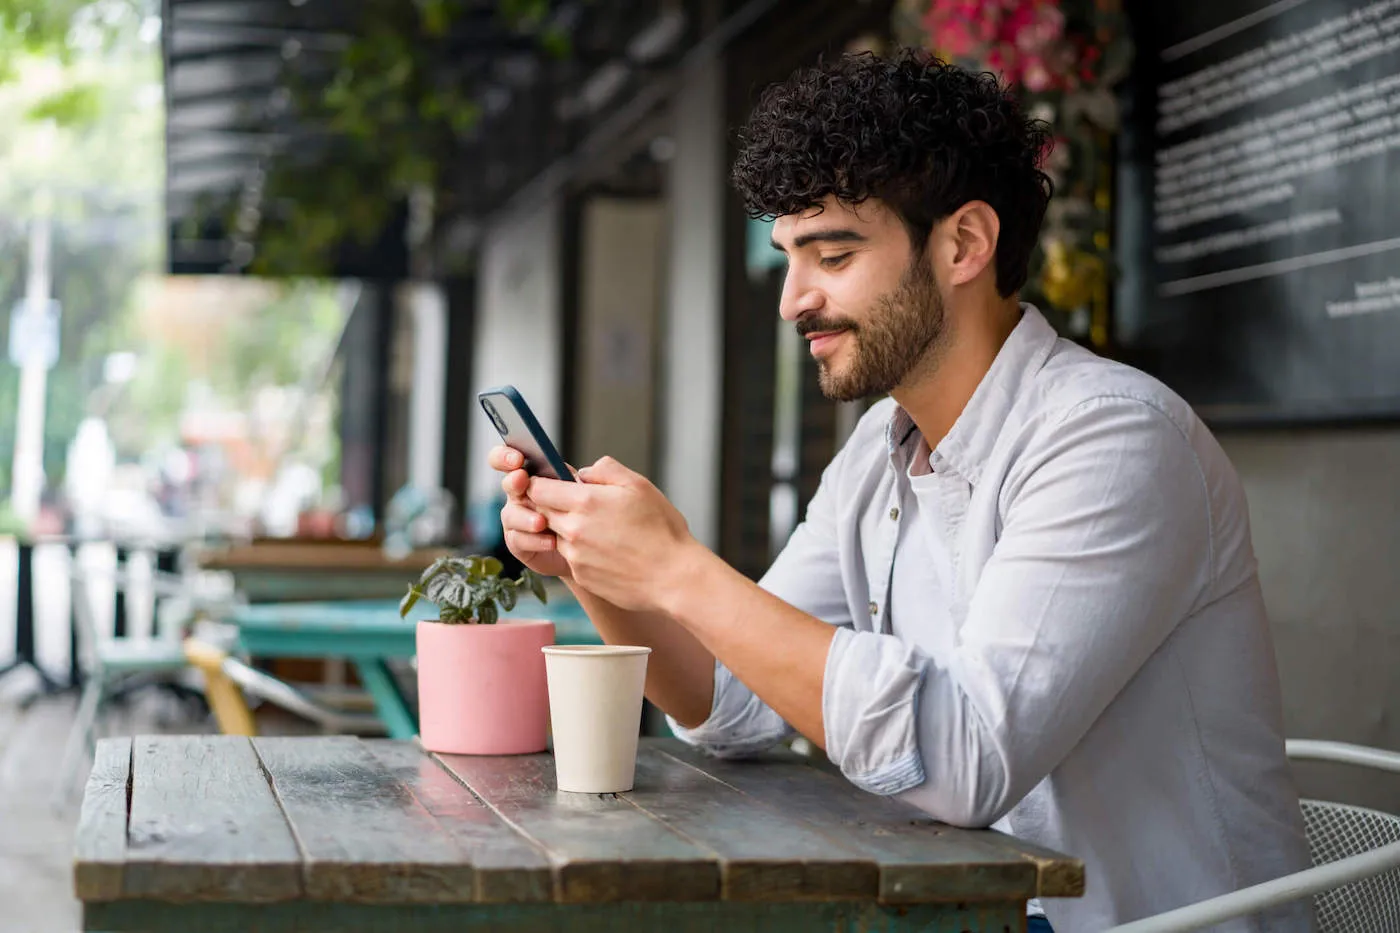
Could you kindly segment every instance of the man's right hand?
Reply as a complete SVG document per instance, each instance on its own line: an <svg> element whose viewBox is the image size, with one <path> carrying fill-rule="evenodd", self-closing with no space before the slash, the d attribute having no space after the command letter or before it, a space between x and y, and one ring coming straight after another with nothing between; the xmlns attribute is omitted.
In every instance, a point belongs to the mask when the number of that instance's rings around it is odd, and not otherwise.
<svg viewBox="0 0 1400 933"><path fill-rule="evenodd" d="M488 461L491 468L503 474L502 487L508 501L502 509L501 517L506 544L511 553L527 567L539 574L568 580L572 577L569 565L557 551L557 541L554 533L548 530L545 518L532 507L526 495L531 477L524 469L524 457L519 451L507 446L496 446L489 452Z"/></svg>

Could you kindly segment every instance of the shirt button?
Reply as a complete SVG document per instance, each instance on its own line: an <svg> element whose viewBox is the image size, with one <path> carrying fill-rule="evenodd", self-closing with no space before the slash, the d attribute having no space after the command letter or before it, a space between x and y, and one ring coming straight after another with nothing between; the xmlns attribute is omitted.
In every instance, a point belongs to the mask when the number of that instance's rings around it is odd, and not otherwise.
<svg viewBox="0 0 1400 933"><path fill-rule="evenodd" d="M899 508L895 507L890 509L889 516L891 520L897 520L900 513Z"/></svg>
<svg viewBox="0 0 1400 933"><path fill-rule="evenodd" d="M873 617L878 615L878 611L879 609L878 605L875 601L871 601L868 606L869 614Z"/></svg>

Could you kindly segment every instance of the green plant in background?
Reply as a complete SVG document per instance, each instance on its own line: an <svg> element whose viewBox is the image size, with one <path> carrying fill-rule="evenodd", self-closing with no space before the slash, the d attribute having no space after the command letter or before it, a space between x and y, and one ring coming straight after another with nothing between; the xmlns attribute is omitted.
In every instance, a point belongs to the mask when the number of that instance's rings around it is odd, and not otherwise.
<svg viewBox="0 0 1400 933"><path fill-rule="evenodd" d="M1029 113L1051 125L1055 144L1043 165L1056 187L1029 274L1025 297L1039 305L1062 332L1102 350L1110 343L1108 296L1114 269L1110 237L1113 143L1120 124L1116 87L1128 74L1134 53L1122 0L898 0L893 26L900 42L925 46L942 58L974 70L994 72L1019 95Z"/></svg>
<svg viewBox="0 0 1400 933"><path fill-rule="evenodd" d="M435 217L451 215L458 197L448 173L482 115L471 77L449 51L453 24L468 5L456 0L370 0L358 6L356 35L339 54L332 79L323 84L311 84L289 75L289 119L322 135L299 153L283 152L272 159L261 196L268 219L255 231L243 228L241 233L258 241L247 270L258 275L330 275L337 248L348 243L368 246L407 204L410 247L424 255ZM568 37L546 24L550 0L498 0L497 16L513 34L533 37L542 51L559 59L568 54ZM241 205L230 206L228 229L239 231Z"/></svg>
<svg viewBox="0 0 1400 933"><path fill-rule="evenodd" d="M466 558L450 557L440 558L424 571L418 582L410 586L400 605L400 615L405 618L420 599L435 604L439 610L439 621L452 624L494 624L500 615L497 604L507 612L515 608L520 588L528 588L542 603L548 600L542 577L525 568L517 580L500 577L504 565L498 560L488 556L474 555Z"/></svg>
<svg viewBox="0 0 1400 933"><path fill-rule="evenodd" d="M83 417L101 408L102 358L121 344L117 334L132 310L133 285L141 276L159 270L161 253L162 111L160 104L159 5L152 0L0 0L0 147L0 345L10 313L25 295L31 224L42 208L52 224L52 295L61 304L59 360L48 374L43 450L44 473L50 491L63 485L67 447ZM9 488L18 390L18 369L0 362L0 493Z"/></svg>
<svg viewBox="0 0 1400 933"><path fill-rule="evenodd" d="M66 67L85 52L110 51L114 44L123 41L127 21L155 15L159 7L153 0L0 0L0 83L16 80L24 59L39 56L55 59ZM32 104L26 116L33 120L50 120L63 127L81 126L97 119L103 112L104 87L99 80L87 78L57 89Z"/></svg>

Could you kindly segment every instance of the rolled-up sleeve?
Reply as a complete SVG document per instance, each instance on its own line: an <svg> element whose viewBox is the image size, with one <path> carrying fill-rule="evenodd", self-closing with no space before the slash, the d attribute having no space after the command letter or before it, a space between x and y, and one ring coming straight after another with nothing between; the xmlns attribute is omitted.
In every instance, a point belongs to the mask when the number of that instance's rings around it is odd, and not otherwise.
<svg viewBox="0 0 1400 933"><path fill-rule="evenodd" d="M872 793L892 795L918 785L926 779L916 732L916 702L926 674L926 659L893 636L844 629L837 632L828 655L823 684L823 716L827 754L849 780Z"/></svg>
<svg viewBox="0 0 1400 933"><path fill-rule="evenodd" d="M828 466L805 515L759 585L790 604L832 625L848 626L851 620L842 579L836 527L837 516L836 487L844 458L844 449ZM794 735L794 729L722 664L716 663L713 706L708 720L689 730L669 716L667 721L675 737L719 757L738 757L761 752Z"/></svg>

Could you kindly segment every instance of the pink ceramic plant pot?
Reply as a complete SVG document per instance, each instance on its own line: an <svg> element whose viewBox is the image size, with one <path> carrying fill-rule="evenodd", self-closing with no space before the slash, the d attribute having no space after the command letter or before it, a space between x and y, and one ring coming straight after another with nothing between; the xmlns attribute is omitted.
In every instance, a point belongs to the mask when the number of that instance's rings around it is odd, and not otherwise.
<svg viewBox="0 0 1400 933"><path fill-rule="evenodd" d="M494 625L446 624L435 621L418 621L416 635L421 742L428 751L457 754L500 755L536 753L546 750L549 706L543 647L555 644L554 623L534 620L502 620Z"/></svg>

